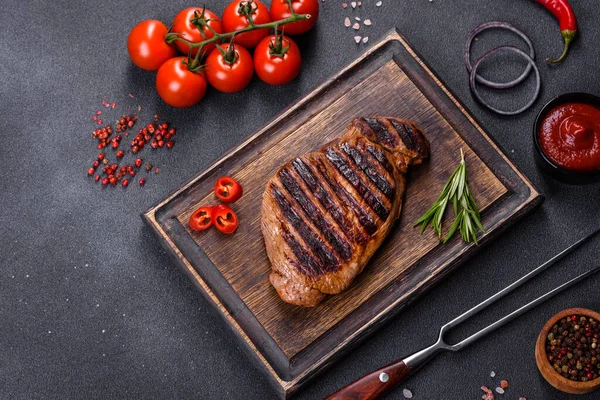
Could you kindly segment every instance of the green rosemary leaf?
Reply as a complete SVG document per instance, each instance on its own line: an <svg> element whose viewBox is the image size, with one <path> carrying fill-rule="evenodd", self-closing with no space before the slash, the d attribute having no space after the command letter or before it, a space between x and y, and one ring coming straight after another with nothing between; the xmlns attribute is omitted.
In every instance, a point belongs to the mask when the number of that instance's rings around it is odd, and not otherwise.
<svg viewBox="0 0 600 400"><path fill-rule="evenodd" d="M455 216L458 214L458 201L456 197L454 197L452 198L453 208Z"/></svg>
<svg viewBox="0 0 600 400"><path fill-rule="evenodd" d="M421 233L423 233L430 224L435 232L443 243L449 241L458 230L464 242L478 244L477 237L477 231L485 232L480 219L480 213L477 204L470 191L469 186L468 174L463 151L461 150L461 160L459 164L449 177L435 203L415 222L414 227L421 225ZM455 219L442 240L442 230L443 218L448 204L452 204L455 216Z"/></svg>
<svg viewBox="0 0 600 400"><path fill-rule="evenodd" d="M460 214L458 214L455 219L453 223L449 229L443 241L443 243L445 243L449 241L455 233L457 230L461 222L462 218Z"/></svg>

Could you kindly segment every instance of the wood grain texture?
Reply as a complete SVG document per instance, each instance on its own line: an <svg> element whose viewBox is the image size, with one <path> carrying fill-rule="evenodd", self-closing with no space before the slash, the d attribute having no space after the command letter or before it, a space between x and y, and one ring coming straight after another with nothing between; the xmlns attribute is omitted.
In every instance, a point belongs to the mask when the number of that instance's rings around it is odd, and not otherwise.
<svg viewBox="0 0 600 400"><path fill-rule="evenodd" d="M391 282L406 273L414 263L440 244L431 230L422 236L412 225L435 200L460 158L459 149L465 149L473 194L483 211L508 191L476 155L402 71L394 61L389 61L359 84L350 88L334 103L294 130L283 131L273 139L278 142L266 145L263 153L253 161L237 171L227 171L245 188L245 194L233 207L242 223L234 236L225 238L217 231L193 232L186 225L196 206L214 203L214 195L209 193L177 217L180 221L278 345L290 359ZM345 128L354 116L370 116L374 115L410 118L422 127L431 144L431 159L426 165L410 167L410 176L401 217L386 244L377 253L349 290L329 298L315 308L301 308L282 302L267 278L271 270L260 231L260 208L265 185L279 167L293 157L316 149L345 132ZM445 224L451 224L452 213L448 213Z"/></svg>
<svg viewBox="0 0 600 400"><path fill-rule="evenodd" d="M396 32L392 33L355 62L279 116L213 166L194 178L143 215L165 246L232 328L254 360L266 372L280 394L288 395L395 314L406 304L424 292L476 250L476 246L463 244L458 238L442 246L431 231L421 236L411 225L433 202L458 161L460 148L465 151L473 193L481 208L486 232L481 238L482 245L541 201L542 197L505 156ZM330 297L314 309L294 307L281 301L267 279L270 269L260 229L260 206L265 184L278 167L294 156L314 150L342 133L352 117L378 115L412 119L422 127L431 143L432 157L425 165L413 167L409 173L408 187L401 217L392 233L350 289L338 295ZM187 220L196 207L217 202L211 190L215 179L224 174L233 176L244 185L244 196L233 207L242 223L234 235L224 238L216 229L199 233L188 231Z"/></svg>
<svg viewBox="0 0 600 400"><path fill-rule="evenodd" d="M379 398L386 393L390 391L410 376L411 371L402 359L368 374L343 388L326 398L326 400L371 400Z"/></svg>

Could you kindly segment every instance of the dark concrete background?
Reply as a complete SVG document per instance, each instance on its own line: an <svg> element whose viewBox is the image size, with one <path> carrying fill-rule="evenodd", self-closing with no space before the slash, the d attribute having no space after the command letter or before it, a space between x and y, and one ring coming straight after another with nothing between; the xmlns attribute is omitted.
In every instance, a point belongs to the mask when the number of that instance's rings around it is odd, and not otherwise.
<svg viewBox="0 0 600 400"><path fill-rule="evenodd" d="M600 95L597 67L600 56L599 8L594 0L573 1L582 33L564 64L548 67L542 58L560 53L561 43L556 21L531 0L433 0L383 0L383 7L375 8L375 0L364 0L360 10L342 9L340 0L325 0L317 29L301 40L304 62L301 76L288 87L274 88L255 80L244 92L228 96L211 91L199 106L179 111L164 105L154 92L154 74L137 69L129 62L125 44L128 31L139 21L152 17L168 22L184 7L203 4L181 1L115 2L26 1L4 0L0 4L0 113L1 117L0 176L0 399L151 398L263 399L275 396L264 378L250 364L224 325L160 247L138 215L309 91L358 56L367 46L354 44L353 33L342 25L345 16L370 17L369 46L395 25L454 93L461 99L516 164L547 197L546 202L322 376L298 396L307 400L322 397L369 371L434 342L438 326L508 284L599 225L600 183L580 188L560 184L543 176L533 164L531 130L535 115L545 102L563 92L584 91ZM600 309L600 278L596 277L557 297L461 353L443 355L405 383L418 399L480 399L480 385L496 386L500 379L508 379L512 385L502 399L571 399L550 387L537 372L533 353L534 341L543 323L558 310L575 306ZM534 42L543 82L542 96L531 110L515 118L501 118L477 106L469 93L461 49L470 29L487 20L508 20L524 30ZM89 134L95 127L90 118L99 107L103 95L118 102L118 108L103 117L109 121L131 106L142 105L142 120L147 122L155 111L179 130L174 150L143 154L162 171L149 177L146 187L100 189L85 173L97 153ZM472 331L598 262L598 239L461 330ZM509 35L489 33L476 43L475 53L505 42L520 43ZM527 100L527 86L493 100L516 107ZM518 73L519 62L501 63L486 71L488 75ZM220 14L225 2L206 0L206 5ZM403 398L399 389L388 398ZM599 398L593 394L580 399Z"/></svg>

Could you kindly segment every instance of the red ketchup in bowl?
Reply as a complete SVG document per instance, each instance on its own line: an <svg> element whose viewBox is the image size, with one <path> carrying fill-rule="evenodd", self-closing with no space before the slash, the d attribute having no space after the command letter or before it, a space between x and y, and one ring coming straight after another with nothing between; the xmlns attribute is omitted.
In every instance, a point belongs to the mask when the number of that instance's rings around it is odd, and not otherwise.
<svg viewBox="0 0 600 400"><path fill-rule="evenodd" d="M600 171L600 109L592 105L583 103L567 103L557 106L550 110L544 118L539 126L538 136L540 147L547 157L558 166L571 171L588 172Z"/></svg>

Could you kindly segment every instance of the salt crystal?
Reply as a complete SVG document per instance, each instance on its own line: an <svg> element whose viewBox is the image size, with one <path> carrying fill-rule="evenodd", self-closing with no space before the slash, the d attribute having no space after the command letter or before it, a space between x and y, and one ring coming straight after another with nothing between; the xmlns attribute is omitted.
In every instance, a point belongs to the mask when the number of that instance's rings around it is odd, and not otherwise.
<svg viewBox="0 0 600 400"><path fill-rule="evenodd" d="M492 378L496 376L496 374L493 370L492 372L491 370L490 377L492 377Z"/></svg>
<svg viewBox="0 0 600 400"><path fill-rule="evenodd" d="M411 399L413 396L412 392L410 390L406 389L404 389L403 392L404 397L408 399Z"/></svg>
<svg viewBox="0 0 600 400"><path fill-rule="evenodd" d="M376 4L377 7L380 7L382 5L382 1L378 1Z"/></svg>
<svg viewBox="0 0 600 400"><path fill-rule="evenodd" d="M354 39L357 44L359 44L362 38L361 36L354 36Z"/></svg>
<svg viewBox="0 0 600 400"><path fill-rule="evenodd" d="M504 394L505 393L504 389L500 388L502 387L497 387L495 390L496 392L500 394Z"/></svg>
<svg viewBox="0 0 600 400"><path fill-rule="evenodd" d="M357 5L356 2L351 2L350 5L351 5L353 9L355 9Z"/></svg>
<svg viewBox="0 0 600 400"><path fill-rule="evenodd" d="M347 27L350 27L351 26L351 22L349 17L346 17L344 21L344 25Z"/></svg>
<svg viewBox="0 0 600 400"><path fill-rule="evenodd" d="M357 23L355 23L352 27L353 29L358 30L360 27L361 26Z"/></svg>
<svg viewBox="0 0 600 400"><path fill-rule="evenodd" d="M367 43L369 39L368 37L364 37L362 41L364 42L362 43Z"/></svg>
<svg viewBox="0 0 600 400"><path fill-rule="evenodd" d="M356 22L357 21L361 21L361 19L359 17L355 17Z"/></svg>
<svg viewBox="0 0 600 400"><path fill-rule="evenodd" d="M369 19L367 19L363 21L364 25L369 26L373 25L372 24L371 20Z"/></svg>

